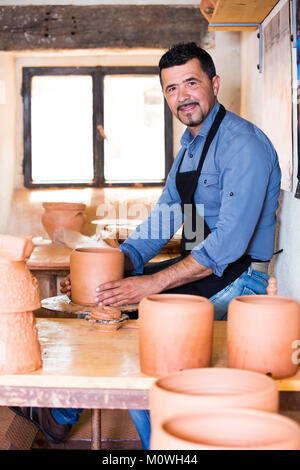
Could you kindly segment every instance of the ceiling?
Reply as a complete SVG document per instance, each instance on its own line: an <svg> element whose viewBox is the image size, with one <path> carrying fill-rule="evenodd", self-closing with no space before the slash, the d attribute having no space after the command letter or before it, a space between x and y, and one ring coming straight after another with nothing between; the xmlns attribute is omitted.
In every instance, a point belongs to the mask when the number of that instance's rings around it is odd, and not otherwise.
<svg viewBox="0 0 300 470"><path fill-rule="evenodd" d="M191 5L196 6L200 6L201 0L101 0L103 1L95 0L74 0L70 1L66 0L56 0L52 1L46 0L0 0L0 6L9 6L16 5L20 6L29 5L170 5L187 6Z"/></svg>

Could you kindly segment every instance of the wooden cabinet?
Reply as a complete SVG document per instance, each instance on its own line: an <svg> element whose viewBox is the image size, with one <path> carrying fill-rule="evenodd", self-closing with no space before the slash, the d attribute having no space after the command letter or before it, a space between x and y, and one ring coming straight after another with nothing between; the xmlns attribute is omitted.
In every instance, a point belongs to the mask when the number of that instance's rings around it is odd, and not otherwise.
<svg viewBox="0 0 300 470"><path fill-rule="evenodd" d="M217 0L213 13L210 13L210 17L209 24L223 23L262 23L278 2L280 0ZM209 26L209 30L228 30L232 31L235 30L255 30L255 27L239 26ZM204 4L200 9L204 7L208 0L201 0ZM213 1L211 0L207 3L213 3Z"/></svg>

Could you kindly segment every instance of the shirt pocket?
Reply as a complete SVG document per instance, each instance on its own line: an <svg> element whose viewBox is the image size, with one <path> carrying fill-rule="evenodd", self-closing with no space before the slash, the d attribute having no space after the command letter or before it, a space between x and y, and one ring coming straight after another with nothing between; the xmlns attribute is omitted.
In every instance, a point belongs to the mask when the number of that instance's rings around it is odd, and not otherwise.
<svg viewBox="0 0 300 470"><path fill-rule="evenodd" d="M219 173L201 173L195 194L195 199L196 203L202 203L207 204L207 203L215 205L219 205L220 199L220 192L219 183L220 177Z"/></svg>

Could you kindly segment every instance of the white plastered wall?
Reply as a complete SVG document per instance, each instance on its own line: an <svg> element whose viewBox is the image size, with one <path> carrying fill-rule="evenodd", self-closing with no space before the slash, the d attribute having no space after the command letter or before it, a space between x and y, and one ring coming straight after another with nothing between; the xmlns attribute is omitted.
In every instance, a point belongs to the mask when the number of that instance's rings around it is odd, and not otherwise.
<svg viewBox="0 0 300 470"><path fill-rule="evenodd" d="M290 297L300 301L300 291L299 286L300 270L300 200L294 197L296 187L297 157L297 136L295 106L293 112L293 151L290 156L293 161L294 170L293 175L293 186L292 191L281 190L280 203L278 214L278 223L275 250L283 249L283 252L273 258L270 273L276 277L278 288L278 295ZM258 59L258 46L257 31L253 32L243 32L241 43L241 56L242 70L241 83L242 87L241 100L241 115L253 122L263 129L264 95L264 75L257 72L256 66ZM292 55L293 71L293 83L295 84L297 80L296 73L296 53L294 48L285 52ZM289 0L280 0L279 4L264 22L265 26L272 17ZM282 115L274 116L274 123L282 118ZM274 79L276 82L276 74L274 74ZM297 99L294 95L293 102ZM294 88L292 82L290 88Z"/></svg>

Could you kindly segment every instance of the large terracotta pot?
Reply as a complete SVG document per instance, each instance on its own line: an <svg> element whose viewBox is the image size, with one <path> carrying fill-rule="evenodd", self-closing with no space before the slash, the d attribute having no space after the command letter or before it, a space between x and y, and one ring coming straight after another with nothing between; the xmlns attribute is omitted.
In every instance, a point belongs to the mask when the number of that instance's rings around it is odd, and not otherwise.
<svg viewBox="0 0 300 470"><path fill-rule="evenodd" d="M144 298L139 305L139 343L141 371L146 374L157 377L181 370L193 368L206 367L210 366L212 347L213 325L214 310L213 305L208 299L199 296L175 294L156 294Z"/></svg>
<svg viewBox="0 0 300 470"><path fill-rule="evenodd" d="M41 350L36 329L35 318L32 310L39 308L41 304L38 284L35 278L32 277L26 264L26 260L30 255L33 249L33 245L32 241L25 237L18 237L6 235L0 235L0 296L1 300L0 307L0 374L27 373L39 369L42 365Z"/></svg>
<svg viewBox="0 0 300 470"><path fill-rule="evenodd" d="M149 397L152 437L159 432L161 423L171 417L203 412L209 410L235 408L250 408L273 412L278 412L279 395L278 388L272 379L260 373L249 371L225 368L203 368L201 369L191 369L171 374L157 379L152 385L149 392Z"/></svg>
<svg viewBox="0 0 300 470"><path fill-rule="evenodd" d="M89 248L80 248L73 250L70 256L70 277L72 289L71 294L72 302L81 305L95 305L96 289L99 285L111 281L115 281L124 277L124 255L122 251L116 248L105 248L91 247Z"/></svg>
<svg viewBox="0 0 300 470"><path fill-rule="evenodd" d="M57 228L62 227L66 227L77 232L81 232L83 228L86 221L86 216L84 212L86 205L81 203L53 202L45 202L42 204L45 210L42 216L42 221L43 225L51 240L55 239L54 238L54 233Z"/></svg>
<svg viewBox="0 0 300 470"><path fill-rule="evenodd" d="M257 371L272 376L275 380L296 374L298 365L293 360L294 347L293 342L300 339L300 310L299 305L295 300L284 297L269 295L258 295L256 296L244 296L238 297L231 301L228 311L227 340L228 354L228 367Z"/></svg>
<svg viewBox="0 0 300 470"><path fill-rule="evenodd" d="M18 237L6 235L0 235L0 296L1 300L0 305L0 313L13 313L18 312L33 311L41 306L39 289L37 280L31 274L26 264L26 260L30 255L33 249L33 242L25 237Z"/></svg>
<svg viewBox="0 0 300 470"><path fill-rule="evenodd" d="M247 409L230 409L210 411L171 418L161 423L162 430L157 439L154 435L150 450L197 450L300 450L300 427L294 420L278 414L259 410Z"/></svg>
<svg viewBox="0 0 300 470"><path fill-rule="evenodd" d="M39 342L35 318L33 312L22 312L18 313L0 313L0 374L23 374L31 372L42 367L41 347Z"/></svg>

